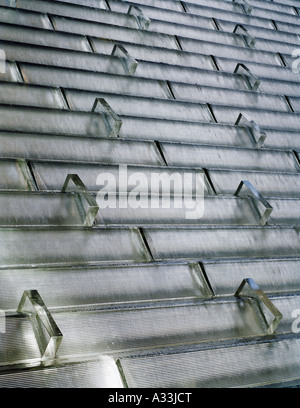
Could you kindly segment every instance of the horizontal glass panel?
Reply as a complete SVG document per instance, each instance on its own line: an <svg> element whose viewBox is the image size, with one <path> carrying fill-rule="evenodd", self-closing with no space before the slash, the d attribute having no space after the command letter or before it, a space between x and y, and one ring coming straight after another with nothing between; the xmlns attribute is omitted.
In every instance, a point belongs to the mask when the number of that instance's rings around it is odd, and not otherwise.
<svg viewBox="0 0 300 408"><path fill-rule="evenodd" d="M300 362L299 353L300 340L296 339L260 344L245 345L227 348L212 349L176 354L149 356L121 359L121 364L129 387L135 388L150 387L157 388L161 387L170 388L190 387L201 388L253 387L264 386L268 384L285 382L299 380L300 376L299 367ZM140 375L144 372L148 375Z"/></svg>
<svg viewBox="0 0 300 408"><path fill-rule="evenodd" d="M61 161L105 163L118 163L154 165L164 165L163 160L157 149L156 145L152 142L147 142L131 141L119 139L106 139L83 137L72 137L60 135L45 135L35 134L9 133L1 132L0 137L0 142L1 148L0 157L9 158L14 158L23 157L28 159L55 160Z"/></svg>
<svg viewBox="0 0 300 408"><path fill-rule="evenodd" d="M27 26L36 27L51 30L53 29L47 14L36 13L28 10L24 11L17 8L12 8L0 7L0 22ZM0 3L1 6L9 5L9 1L3 0Z"/></svg>
<svg viewBox="0 0 300 408"><path fill-rule="evenodd" d="M203 103L207 103L246 108L269 109L276 111L291 112L283 96L254 92L249 92L248 90L242 91L231 89L213 87L182 84L171 82L170 85L174 94L177 99Z"/></svg>
<svg viewBox="0 0 300 408"><path fill-rule="evenodd" d="M74 35L66 33L57 33L57 31L40 29L31 27L20 26L2 23L0 23L1 33L1 40L14 41L23 43L27 43L39 45L45 45L53 47L64 48L75 50L86 51L91 51L90 47L86 38L83 36Z"/></svg>
<svg viewBox="0 0 300 408"><path fill-rule="evenodd" d="M239 149L220 147L216 147L176 144L162 143L161 146L168 165L175 166L194 167L211 168L244 169L295 172L299 170L299 166L292 153L258 149Z"/></svg>
<svg viewBox="0 0 300 408"><path fill-rule="evenodd" d="M183 9L179 2L172 0L160 0L159 3L155 0L133 0L129 2L131 3L139 5L144 5L154 7L158 7L170 10L181 11L183 11ZM112 5L112 3L116 3L116 1L107 0L109 4Z"/></svg>
<svg viewBox="0 0 300 408"><path fill-rule="evenodd" d="M66 90L66 95L71 108L75 110L79 110L88 111L97 97L101 97L105 99L108 104L120 115L140 117L141 116L147 118L147 117L171 120L177 120L197 122L198 120L201 122L213 122L213 119L206 104L198 104L188 103L170 100L165 100L145 98L130 96L112 95L112 94L88 92L81 92L69 90Z"/></svg>
<svg viewBox="0 0 300 408"><path fill-rule="evenodd" d="M234 194L241 180L248 180L262 195L278 197L290 197L299 198L300 178L300 174L282 173L274 173L242 171L228 171L208 170L213 184L217 192L221 194Z"/></svg>
<svg viewBox="0 0 300 408"><path fill-rule="evenodd" d="M258 219L249 199L239 199L232 197L227 198L221 197L209 197L201 198L197 201L195 197L188 198L186 197L178 198L160 197L157 209L151 203L151 197L143 197L142 203L145 207L134 208L130 201L127 197L127 208L121 208L119 196L117 197L116 204L116 208L109 206L105 208L100 208L95 222L100 225L124 225L143 226L156 225L160 226L165 225L246 225L258 225Z"/></svg>
<svg viewBox="0 0 300 408"><path fill-rule="evenodd" d="M134 44L126 42L122 42L127 51L139 61L143 60L158 63L162 63L172 65L178 65L203 69L208 69L212 70L215 69L211 57L208 55L194 54L185 52L178 50L147 46L138 44ZM91 40L95 52L102 54L110 54L113 48L114 42L97 38L92 38Z"/></svg>
<svg viewBox="0 0 300 408"><path fill-rule="evenodd" d="M246 227L248 228L231 228L191 229L185 228L145 229L144 233L152 254L155 260L180 259L226 258L262 257L283 256L295 256L300 254L299 246L300 242L299 234L294 229L256 228Z"/></svg>
<svg viewBox="0 0 300 408"><path fill-rule="evenodd" d="M14 84L0 83L0 104L6 104L23 105L50 108L63 109L67 109L62 92L58 89L52 88L38 87L21 84Z"/></svg>
<svg viewBox="0 0 300 408"><path fill-rule="evenodd" d="M263 335L263 330L250 300L248 301L207 302L200 304L174 306L170 303L167 307L153 307L129 309L101 310L69 312L52 312L53 318L64 336L58 354L60 358L70 355L74 356L95 353L104 353L113 351L130 350L145 348L151 349L155 347L175 345L213 340L240 338L252 336ZM29 318L17 318L13 316L6 319L9 323L4 337L4 343L0 353L1 364L23 359L38 358L38 349L33 356L24 344L24 337L30 338L33 329ZM16 337L16 323L20 327ZM36 342L32 341L31 345L32 349Z"/></svg>
<svg viewBox="0 0 300 408"><path fill-rule="evenodd" d="M65 110L61 110L25 107L20 107L5 105L0 105L0 111L1 119L0 130L5 131L35 133L47 133L79 135L87 134L87 135L95 137L106 137L110 135L102 118L99 114L93 112L89 113L81 112L74 112Z"/></svg>
<svg viewBox="0 0 300 408"><path fill-rule="evenodd" d="M108 10L108 7L106 3L106 0L72 0L73 5L74 4L91 7ZM57 0L57 1L69 3L69 0Z"/></svg>
<svg viewBox="0 0 300 408"><path fill-rule="evenodd" d="M0 190L20 190L24 191L28 190L32 190L32 186L33 182L31 175L27 166L25 162L21 161L5 160L0 160L0 172L1 176L0 183Z"/></svg>
<svg viewBox="0 0 300 408"><path fill-rule="evenodd" d="M140 265L108 267L65 268L0 270L0 280L3 293L1 297L0 306L2 310L12 309L16 310L24 291L29 287L34 287L40 294L48 308L68 307L104 303L133 302L138 301L191 297L209 297L210 293L198 264L152 264L148 265Z"/></svg>
<svg viewBox="0 0 300 408"><path fill-rule="evenodd" d="M178 175L182 180L186 172L180 168L161 167L124 166L83 163L72 164L44 162L32 162L33 170L40 190L61 190L64 183L65 179L68 174L78 174L82 181L90 191L98 191L104 188L113 193L123 193L130 192L134 188L142 193L147 193L151 190L152 182L162 175L166 175L168 180L175 179L175 175ZM171 181L170 184L170 194L182 194L182 186ZM203 169L194 170L192 169L187 172L196 177L196 173L203 177ZM201 190L196 181L191 187L192 194ZM210 193L212 192L206 179L204 177L205 189L205 193Z"/></svg>
<svg viewBox="0 0 300 408"><path fill-rule="evenodd" d="M300 115L293 113L273 112L273 111L250 109L243 108L242 110L235 108L224 107L213 105L212 108L216 118L218 122L223 123L231 124L235 122L240 112L249 120L253 120L263 128L275 128L280 129L295 130L299 129L300 125Z"/></svg>
<svg viewBox="0 0 300 408"><path fill-rule="evenodd" d="M264 146L266 147L273 148L295 149L294 150L300 149L300 140L298 131L277 130L275 129L265 129L267 132L267 138L265 139Z"/></svg>
<svg viewBox="0 0 300 408"><path fill-rule="evenodd" d="M79 70L51 67L35 65L21 63L20 66L27 83L34 84L52 86L59 86L67 88L74 88L93 91L132 95L137 96L159 97L167 99L170 93L167 89L165 84L158 81L135 77L133 79L129 77L122 72L122 75L117 75Z"/></svg>
<svg viewBox="0 0 300 408"><path fill-rule="evenodd" d="M269 223L273 223L278 225L281 224L299 225L300 221L300 202L298 198L298 200L290 199L283 200L269 199L269 204L274 208L269 220Z"/></svg>
<svg viewBox="0 0 300 408"><path fill-rule="evenodd" d="M14 193L0 194L0 206L1 210L0 221L0 226L13 226L15 227L37 225L72 225L83 225L83 220L80 213L76 198L71 194L42 194L30 192L30 194Z"/></svg>
<svg viewBox="0 0 300 408"><path fill-rule="evenodd" d="M298 271L300 264L300 260L267 260L262 261L250 261L238 262L234 261L211 263L204 262L204 268L209 282L216 296L228 295L233 296L243 279L247 277L252 277L265 293L296 292L300 290L300 279Z"/></svg>
<svg viewBox="0 0 300 408"><path fill-rule="evenodd" d="M135 43L154 46L163 47L174 49L178 49L178 47L174 36L170 35L128 28L127 27L115 26L102 23L100 24L88 21L53 16L52 17L56 30L104 38L117 41L126 41L131 43Z"/></svg>
<svg viewBox="0 0 300 408"><path fill-rule="evenodd" d="M179 141L189 143L193 143L214 145L247 146L252 147L253 143L246 129L241 127L209 123L198 123L174 121L167 121L143 118L138 118L126 117L126 121L123 125L120 132L120 136L139 139L142 137L147 140L169 141L174 142Z"/></svg>
<svg viewBox="0 0 300 408"><path fill-rule="evenodd" d="M4 81L15 82L23 82L23 80L19 70L15 62L6 60L5 63L5 72L1 72L0 75L0 80L4 82Z"/></svg>
<svg viewBox="0 0 300 408"><path fill-rule="evenodd" d="M11 373L1 374L0 379L0 387L5 388L124 388L123 384L115 362L113 358L105 356L100 356L97 361L84 362L53 367L50 367L36 370L22 371Z"/></svg>
<svg viewBox="0 0 300 408"><path fill-rule="evenodd" d="M10 266L19 266L50 265L65 264L74 265L96 263L133 262L145 262L149 260L149 256L145 249L144 245L137 230L123 229L108 230L104 229L49 229L26 229L22 230L10 229L1 229L0 233L1 251L0 255L1 267Z"/></svg>
<svg viewBox="0 0 300 408"><path fill-rule="evenodd" d="M261 50L247 48L243 45L236 47L226 45L208 41L202 41L189 38L185 38L180 36L178 39L184 51L199 52L203 54L213 55L217 57L221 57L228 58L229 55L231 59L236 59L240 61L248 61L265 64L276 65L281 66L280 60L277 54L270 52L265 52Z"/></svg>
<svg viewBox="0 0 300 408"><path fill-rule="evenodd" d="M300 113L300 98L296 97L290 97L289 99L293 109L296 113Z"/></svg>
<svg viewBox="0 0 300 408"><path fill-rule="evenodd" d="M74 18L81 18L87 21L94 21L117 25L130 27L135 28L137 27L135 18L131 15L118 13L99 8L94 8L82 6L83 5L72 4L72 2L64 3L66 2L56 2L40 0L35 0L33 5L31 0L18 0L20 6L24 9L35 10L43 13L47 13L59 16L64 16Z"/></svg>

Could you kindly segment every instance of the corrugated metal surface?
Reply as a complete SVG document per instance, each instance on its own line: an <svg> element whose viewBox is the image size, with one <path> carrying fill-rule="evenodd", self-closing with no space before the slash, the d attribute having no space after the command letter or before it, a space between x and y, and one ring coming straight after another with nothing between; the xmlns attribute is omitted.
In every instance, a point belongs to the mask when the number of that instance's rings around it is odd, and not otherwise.
<svg viewBox="0 0 300 408"><path fill-rule="evenodd" d="M300 74L296 63L300 51L300 1L230 0L131 0L0 0L0 46L2 67L0 80L0 387L142 387L280 387L300 384L299 324L300 306L299 264L300 260L300 135ZM237 293L242 282L250 286ZM31 310L25 307L20 298L31 304Z"/></svg>

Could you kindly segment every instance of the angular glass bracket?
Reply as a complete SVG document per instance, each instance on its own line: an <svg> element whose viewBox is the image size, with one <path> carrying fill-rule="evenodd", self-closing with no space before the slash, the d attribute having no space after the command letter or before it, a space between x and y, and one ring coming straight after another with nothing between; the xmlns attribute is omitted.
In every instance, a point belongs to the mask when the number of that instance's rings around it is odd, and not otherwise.
<svg viewBox="0 0 300 408"><path fill-rule="evenodd" d="M118 137L122 125L122 121L119 117L113 110L107 102L102 98L96 98L92 109L92 112L97 112L101 114L110 137Z"/></svg>
<svg viewBox="0 0 300 408"><path fill-rule="evenodd" d="M138 65L138 63L128 52L121 44L115 44L111 54L112 56L114 55L120 58L121 59L124 70L127 75L134 75Z"/></svg>
<svg viewBox="0 0 300 408"><path fill-rule="evenodd" d="M240 113L235 123L235 125L243 126L247 127L251 137L253 138L254 144L256 148L261 148L267 136L267 135L260 127L257 123L252 120L250 121L241 113Z"/></svg>
<svg viewBox="0 0 300 408"><path fill-rule="evenodd" d="M66 192L68 188L70 180L75 186L77 191L70 190L74 192L78 192L81 198L85 200L88 206L88 210L86 212L82 206L77 203L79 211L82 215L83 220L83 226L92 226L94 222L99 209L99 207L96 200L93 196L88 190L80 178L77 174L68 174L62 189L62 192Z"/></svg>
<svg viewBox="0 0 300 408"><path fill-rule="evenodd" d="M43 360L53 359L55 358L59 347L63 338L63 335L58 327L37 290L25 290L17 309L17 312L28 315L32 320L35 333L42 355Z"/></svg>
<svg viewBox="0 0 300 408"><path fill-rule="evenodd" d="M239 24L237 24L234 29L233 32L242 36L247 47L253 48L256 42L256 38L252 36L249 32L243 25Z"/></svg>
<svg viewBox="0 0 300 408"><path fill-rule="evenodd" d="M283 317L283 316L280 312L266 295L260 288L252 278L245 278L240 285L236 292L234 296L239 297L246 297L251 298L257 301L257 304L259 316L266 332L266 334L274 334L274 333ZM272 315L272 319L268 322L267 318L263 310L264 306L267 310Z"/></svg>
<svg viewBox="0 0 300 408"><path fill-rule="evenodd" d="M242 75L250 90L253 91L257 91L260 85L261 81L260 79L255 76L247 66L241 63L238 63L235 68L234 73L237 74Z"/></svg>
<svg viewBox="0 0 300 408"><path fill-rule="evenodd" d="M151 20L143 14L142 10L137 6L135 5L130 5L129 10L128 8L127 14L135 15L134 16L137 22L139 29L144 30L148 30L151 22Z"/></svg>
<svg viewBox="0 0 300 408"><path fill-rule="evenodd" d="M37 189L31 172L27 161L24 159L18 159L16 162L17 167L20 172L22 175L27 185L28 192L29 191L36 191Z"/></svg>
<svg viewBox="0 0 300 408"><path fill-rule="evenodd" d="M239 185L235 193L234 192L234 196L238 196L241 190L245 185L251 195L255 200L253 200L253 203L256 210L258 214L260 219L259 221L260 225L265 225L273 210L273 208L268 202L255 188L250 182L246 180L242 180ZM261 203L265 209L263 214L261 215L257 205L257 201Z"/></svg>
<svg viewBox="0 0 300 408"><path fill-rule="evenodd" d="M231 1L235 4L238 4L243 10L246 14L251 14L253 9L253 6L248 3L244 0L233 0Z"/></svg>

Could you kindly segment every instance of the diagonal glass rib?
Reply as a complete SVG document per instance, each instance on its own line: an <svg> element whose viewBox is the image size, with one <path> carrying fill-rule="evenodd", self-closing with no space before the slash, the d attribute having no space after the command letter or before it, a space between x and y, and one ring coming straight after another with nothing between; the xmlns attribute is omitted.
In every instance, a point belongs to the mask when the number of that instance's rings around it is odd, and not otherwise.
<svg viewBox="0 0 300 408"><path fill-rule="evenodd" d="M239 185L235 193L233 194L238 197L240 193L244 186L246 186L251 195L255 200L253 201L255 208L257 211L260 217L259 221L260 225L265 225L273 210L273 208L268 202L254 187L250 182L246 180L242 180ZM258 208L257 201L261 203L264 207L265 209L263 214L261 215Z"/></svg>
<svg viewBox="0 0 300 408"><path fill-rule="evenodd" d="M99 112L101 115L103 119L107 129L110 137L118 137L122 125L122 121L106 101L105 99L101 98L96 98L94 104L92 108L92 112Z"/></svg>
<svg viewBox="0 0 300 408"><path fill-rule="evenodd" d="M138 63L128 52L123 45L119 44L115 44L115 45L111 53L112 57L114 55L120 58L121 58L125 73L128 75L134 75L138 65Z"/></svg>
<svg viewBox="0 0 300 408"><path fill-rule="evenodd" d="M256 42L257 41L255 37L252 36L249 32L243 25L239 24L237 24L234 29L233 32L233 33L241 35L244 40L246 45L251 48L254 48L254 46Z"/></svg>
<svg viewBox="0 0 300 408"><path fill-rule="evenodd" d="M235 73L242 75L246 82L250 90L254 92L257 91L260 85L261 81L260 79L256 77L246 65L241 63L238 63L235 68L234 73L237 74Z"/></svg>
<svg viewBox="0 0 300 408"><path fill-rule="evenodd" d="M144 30L148 30L151 22L151 20L143 14L142 10L137 6L135 5L130 5L128 9L127 14L131 14L135 16L139 29Z"/></svg>
<svg viewBox="0 0 300 408"><path fill-rule="evenodd" d="M258 313L260 313L262 317L262 322L264 323L265 329L267 334L274 334L275 331L283 317L283 316L280 312L265 294L256 283L252 278L245 278L240 285L235 294L236 297L250 297L254 299L258 302L257 307L258 305ZM268 322L263 310L262 306L265 306L268 310L273 316L272 321ZM250 291L245 290L246 284Z"/></svg>
<svg viewBox="0 0 300 408"><path fill-rule="evenodd" d="M29 315L33 321L35 333L37 337L37 341L40 347L42 354L42 360L55 359L57 351L62 341L63 336L53 318L39 294L37 290L25 290L17 309L17 313ZM50 338L48 340L45 335L47 333Z"/></svg>
<svg viewBox="0 0 300 408"><path fill-rule="evenodd" d="M78 208L81 213L83 209L83 226L92 226L94 222L98 212L99 208L95 199L93 195L88 191L86 187L77 174L68 174L62 189L62 193L68 191L70 181L72 181L79 192L80 199L80 205L77 199ZM87 203L88 207L87 212L83 207L82 199Z"/></svg>
<svg viewBox="0 0 300 408"><path fill-rule="evenodd" d="M250 121L241 113L240 113L235 123L235 125L245 126L248 128L251 135L254 140L255 145L257 148L261 148L264 143L267 136L266 132L263 131L257 123L252 120Z"/></svg>

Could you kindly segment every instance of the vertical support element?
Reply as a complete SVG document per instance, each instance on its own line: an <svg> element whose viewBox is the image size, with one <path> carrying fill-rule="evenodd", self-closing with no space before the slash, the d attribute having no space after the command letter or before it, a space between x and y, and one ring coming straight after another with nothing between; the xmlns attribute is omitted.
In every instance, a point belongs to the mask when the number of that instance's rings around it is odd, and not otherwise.
<svg viewBox="0 0 300 408"><path fill-rule="evenodd" d="M186 5L183 1L179 0L179 1L184 12L187 13L188 11L188 9Z"/></svg>
<svg viewBox="0 0 300 408"><path fill-rule="evenodd" d="M278 28L276 22L273 20L271 20L272 26L273 24L274 29L278 31Z"/></svg>
<svg viewBox="0 0 300 408"><path fill-rule="evenodd" d="M62 340L63 336L37 290L25 290L17 309L17 312L28 315L34 323L34 329L38 344L41 350L42 360L55 359L57 352ZM49 341L44 334L46 334L50 337Z"/></svg>
<svg viewBox="0 0 300 408"><path fill-rule="evenodd" d="M16 161L16 165L18 169L22 175L26 183L28 191L37 191L37 189L35 181L28 162L24 159L17 159Z"/></svg>
<svg viewBox="0 0 300 408"><path fill-rule="evenodd" d="M177 46L179 50L183 50L182 46L177 35L174 35L175 41Z"/></svg>
<svg viewBox="0 0 300 408"><path fill-rule="evenodd" d="M201 292L205 298L211 298L215 296L215 295L210 282L206 273L205 268L202 262L196 262L198 263L193 263L189 264L189 267L191 271L191 273L194 279L196 274L196 280L201 290Z"/></svg>
<svg viewBox="0 0 300 408"><path fill-rule="evenodd" d="M283 317L283 316L280 312L266 295L255 282L252 278L245 278L240 285L235 294L236 297L243 297L243 293L244 291L244 296L253 299L257 302L257 310L260 319L264 327L266 334L274 334L274 333ZM262 309L262 306L265 306L272 315L273 318L269 323ZM246 291L245 292L245 288L246 284L250 290Z"/></svg>
<svg viewBox="0 0 300 408"><path fill-rule="evenodd" d="M246 186L251 195L251 196L256 200L252 201L255 208L259 216L259 224L263 226L264 225L266 225L267 221L269 218L273 210L273 208L268 202L254 187L250 182L246 180L242 180L239 185L234 195L238 197L243 187ZM265 209L263 214L261 216L259 209L257 205L257 201L261 203Z"/></svg>
<svg viewBox="0 0 300 408"><path fill-rule="evenodd" d="M126 74L129 75L134 75L138 65L138 63L128 52L123 45L119 44L115 44L111 53L112 56L116 56L120 58L122 62L123 68Z"/></svg>
<svg viewBox="0 0 300 408"><path fill-rule="evenodd" d="M210 103L206 103L207 108L211 117L212 118L214 123L218 123L218 122L213 111L212 107Z"/></svg>
<svg viewBox="0 0 300 408"><path fill-rule="evenodd" d="M284 95L285 102L287 103L288 107L291 112L295 113L295 111L291 102L288 96Z"/></svg>
<svg viewBox="0 0 300 408"><path fill-rule="evenodd" d="M250 121L241 113L240 113L235 123L235 125L240 126L245 126L249 132L252 139L253 139L255 147L257 148L261 148L267 136L267 135L260 127L257 123L252 120Z"/></svg>
<svg viewBox="0 0 300 408"><path fill-rule="evenodd" d="M234 33L242 36L243 39L247 47L254 48L256 42L256 38L252 36L249 32L243 25L239 24L237 24L234 29L233 32Z"/></svg>
<svg viewBox="0 0 300 408"><path fill-rule="evenodd" d="M132 4L129 8L127 12L127 14L130 14L134 16L137 22L138 28L142 30L148 30L151 22L151 20L143 14L142 10L137 6Z"/></svg>
<svg viewBox="0 0 300 408"><path fill-rule="evenodd" d="M90 47L91 52L95 53L96 51L93 44L92 38L88 35L85 36L88 46Z"/></svg>
<svg viewBox="0 0 300 408"><path fill-rule="evenodd" d="M287 67L287 64L283 56L280 52L277 52L278 58L279 56L280 65L284 67Z"/></svg>
<svg viewBox="0 0 300 408"><path fill-rule="evenodd" d="M66 109L70 110L71 108L71 104L65 92L64 88L60 87L58 87L58 91L59 90L65 106L66 108Z"/></svg>
<svg viewBox="0 0 300 408"><path fill-rule="evenodd" d="M212 17L213 24L216 30L221 31L220 24L216 18Z"/></svg>
<svg viewBox="0 0 300 408"><path fill-rule="evenodd" d="M129 388L125 375L123 369L121 362L121 361L119 358L116 362L116 365L118 369L120 375L124 388Z"/></svg>
<svg viewBox="0 0 300 408"><path fill-rule="evenodd" d="M159 142L160 141L154 141L155 146L165 166L168 166L168 164L163 151L161 146Z"/></svg>
<svg viewBox="0 0 300 408"><path fill-rule="evenodd" d="M246 0L232 0L233 3L239 5L244 13L249 14L251 14L253 9L253 6L246 2Z"/></svg>
<svg viewBox="0 0 300 408"><path fill-rule="evenodd" d="M246 65L241 63L238 63L235 68L234 73L235 74L241 75L244 79L249 89L250 90L254 92L257 91L260 85L261 81L258 77L256 77Z"/></svg>
<svg viewBox="0 0 300 408"><path fill-rule="evenodd" d="M82 198L87 202L88 206L88 210L85 212L80 206L79 211L82 214L84 211L83 220L83 226L92 226L98 213L99 207L96 200L90 192L89 192L84 184L77 174L68 174L62 189L63 194L68 190L69 183L71 180L74 184L77 190L70 190L76 192L78 191L81 198Z"/></svg>
<svg viewBox="0 0 300 408"><path fill-rule="evenodd" d="M47 13L46 16L48 19L50 27L55 31L56 31L56 28L53 20L51 15Z"/></svg>
<svg viewBox="0 0 300 408"><path fill-rule="evenodd" d="M129 229L132 231L133 231L138 234L141 241L143 245L146 252L145 255L150 262L154 261L154 258L147 240L144 233L143 229L139 227L133 227Z"/></svg>
<svg viewBox="0 0 300 408"><path fill-rule="evenodd" d="M20 66L18 62L14 61L15 68L16 72L16 81L18 82L29 83L24 76Z"/></svg>
<svg viewBox="0 0 300 408"><path fill-rule="evenodd" d="M113 110L107 102L102 98L96 98L92 109L92 112L97 112L101 114L110 137L118 137L122 125L122 121L119 117Z"/></svg>
<svg viewBox="0 0 300 408"><path fill-rule="evenodd" d="M216 59L213 55L210 55L211 58L213 63L214 68L218 71L220 71L220 69Z"/></svg>

